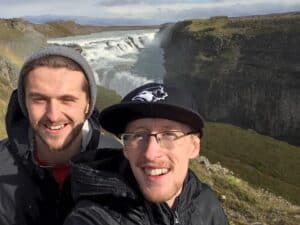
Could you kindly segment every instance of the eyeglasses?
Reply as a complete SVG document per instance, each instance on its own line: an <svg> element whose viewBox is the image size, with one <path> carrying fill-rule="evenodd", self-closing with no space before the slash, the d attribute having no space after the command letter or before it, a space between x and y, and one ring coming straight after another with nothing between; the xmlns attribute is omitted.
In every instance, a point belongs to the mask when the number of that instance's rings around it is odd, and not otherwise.
<svg viewBox="0 0 300 225"><path fill-rule="evenodd" d="M130 148L142 148L146 147L149 142L149 140L151 136L155 137L156 140L160 147L170 149L174 147L174 142L179 139L189 135L199 133L198 131L185 132L179 131L166 131L155 133L151 133L143 131L139 131L141 132L132 132L124 133L120 135L120 138L124 146Z"/></svg>

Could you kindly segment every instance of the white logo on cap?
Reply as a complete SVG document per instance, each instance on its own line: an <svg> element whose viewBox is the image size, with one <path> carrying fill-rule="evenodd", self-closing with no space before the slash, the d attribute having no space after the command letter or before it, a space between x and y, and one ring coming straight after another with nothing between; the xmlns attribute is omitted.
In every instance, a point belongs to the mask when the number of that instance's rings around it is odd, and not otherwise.
<svg viewBox="0 0 300 225"><path fill-rule="evenodd" d="M164 91L164 87L162 86L154 86L156 87L151 87L147 88L140 92L134 97L133 96L132 101L153 102L155 102L160 100L164 100L168 95L168 93Z"/></svg>

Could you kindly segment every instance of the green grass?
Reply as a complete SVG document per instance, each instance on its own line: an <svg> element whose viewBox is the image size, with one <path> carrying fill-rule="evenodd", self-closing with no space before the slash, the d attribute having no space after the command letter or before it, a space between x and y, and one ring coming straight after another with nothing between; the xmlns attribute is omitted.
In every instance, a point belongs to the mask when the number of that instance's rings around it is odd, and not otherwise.
<svg viewBox="0 0 300 225"><path fill-rule="evenodd" d="M222 16L218 17L212 17L208 19L197 19L191 20L191 22L187 28L189 32L214 32L221 29L225 26L230 22L229 18L224 16L225 17Z"/></svg>
<svg viewBox="0 0 300 225"><path fill-rule="evenodd" d="M24 60L21 56L16 54L7 44L0 44L0 57L2 57L8 61L14 64L17 68L21 68L22 65Z"/></svg>
<svg viewBox="0 0 300 225"><path fill-rule="evenodd" d="M115 91L111 90L108 89L100 86L98 86L97 93L97 97L96 106L101 110L106 107L112 105L112 104L120 102L121 98Z"/></svg>
<svg viewBox="0 0 300 225"><path fill-rule="evenodd" d="M209 36L218 37L222 37L222 39L229 40L235 34L241 34L251 38L252 36L256 36L260 34L264 34L272 32L287 32L288 30L292 30L299 25L298 22L300 17L300 13L291 13L289 14L280 14L272 16L266 16L262 17L256 16L248 17L230 18L222 16L209 18L210 19L195 19L184 22L188 25L183 27L183 31L191 33L196 39L205 37Z"/></svg>
<svg viewBox="0 0 300 225"><path fill-rule="evenodd" d="M14 28L13 25L8 23L4 21L0 21L0 38L1 42L8 42L12 40L19 41L17 40L21 40L24 35L21 31Z"/></svg>
<svg viewBox="0 0 300 225"><path fill-rule="evenodd" d="M193 160L190 165L191 169L196 173L200 180L210 185L217 194L220 200L231 225L248 225L257 222L260 224L273 224L296 225L300 224L300 207L288 203L285 199L278 197L273 194L262 189L258 189L241 179L231 174L231 172L225 172L215 171L210 168L213 166L206 166L198 162L198 160Z"/></svg>
<svg viewBox="0 0 300 225"><path fill-rule="evenodd" d="M34 27L35 29L44 35L49 38L61 37L88 34L103 31L104 27L99 26L83 25L77 24L73 21L52 21L54 22L49 22L45 24L35 24Z"/></svg>
<svg viewBox="0 0 300 225"><path fill-rule="evenodd" d="M231 125L218 123L207 123L205 130L205 135L202 142L202 148L201 153L209 158L213 162L221 162L222 165L232 170L239 176L256 186L269 190L283 197L296 204L300 204L300 148L274 139L270 137L261 135L251 130L242 129Z"/></svg>

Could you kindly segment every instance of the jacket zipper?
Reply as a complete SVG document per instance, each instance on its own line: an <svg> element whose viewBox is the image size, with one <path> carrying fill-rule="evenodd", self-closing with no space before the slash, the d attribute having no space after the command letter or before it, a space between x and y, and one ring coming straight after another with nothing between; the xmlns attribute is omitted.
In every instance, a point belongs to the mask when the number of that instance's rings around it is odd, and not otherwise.
<svg viewBox="0 0 300 225"><path fill-rule="evenodd" d="M174 211L173 218L174 216L174 225L179 224L180 224L179 217L177 211Z"/></svg>

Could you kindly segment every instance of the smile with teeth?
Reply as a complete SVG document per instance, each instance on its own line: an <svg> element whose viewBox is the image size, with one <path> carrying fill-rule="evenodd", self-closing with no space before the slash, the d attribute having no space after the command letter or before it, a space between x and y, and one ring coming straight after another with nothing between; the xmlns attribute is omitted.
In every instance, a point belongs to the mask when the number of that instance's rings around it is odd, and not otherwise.
<svg viewBox="0 0 300 225"><path fill-rule="evenodd" d="M158 176L163 175L167 173L168 173L169 170L166 168L157 168L153 169L145 168L144 170L145 174L152 176Z"/></svg>
<svg viewBox="0 0 300 225"><path fill-rule="evenodd" d="M49 125L45 125L48 129L53 130L59 130L65 127L65 124L60 124L62 125L51 125L53 126Z"/></svg>

